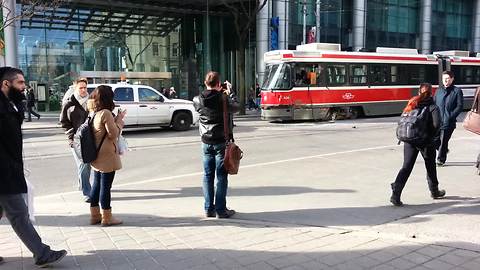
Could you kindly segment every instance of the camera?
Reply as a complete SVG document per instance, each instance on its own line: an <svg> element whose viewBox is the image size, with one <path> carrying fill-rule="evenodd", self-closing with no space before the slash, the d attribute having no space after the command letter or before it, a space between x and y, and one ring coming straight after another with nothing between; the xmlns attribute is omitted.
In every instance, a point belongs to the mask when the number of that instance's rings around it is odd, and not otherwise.
<svg viewBox="0 0 480 270"><path fill-rule="evenodd" d="M228 88L227 87L227 83L225 82L221 84L221 89L223 90L227 90Z"/></svg>

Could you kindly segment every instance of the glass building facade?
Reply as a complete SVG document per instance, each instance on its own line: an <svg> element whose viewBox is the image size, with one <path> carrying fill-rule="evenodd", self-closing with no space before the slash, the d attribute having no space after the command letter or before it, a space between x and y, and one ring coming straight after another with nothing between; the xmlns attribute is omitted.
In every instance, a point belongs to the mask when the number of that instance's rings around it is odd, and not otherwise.
<svg viewBox="0 0 480 270"><path fill-rule="evenodd" d="M159 90L163 87L175 87L178 98L191 99L203 89L203 78L207 71L215 70L220 72L223 80L230 80L235 86L238 43L232 20L226 11L221 11L218 3L211 2L212 14L205 10L203 0L198 5L200 11L189 14L188 10L175 13L165 13L157 16L149 11L118 12L105 10L94 6L90 8L63 7L46 14L35 14L30 18L23 19L17 28L18 60L19 67L25 71L27 81L40 85L44 85L49 89L50 109L59 109L53 106L76 78L86 76L90 82L103 83L119 82L121 74L136 74L132 77L126 77L129 82L149 85ZM255 41L253 35L246 44L246 79L248 88L254 84L254 73ZM17 10L22 10L21 4L17 4ZM154 24L157 28L153 30L149 27ZM164 22L164 26L158 27Z"/></svg>

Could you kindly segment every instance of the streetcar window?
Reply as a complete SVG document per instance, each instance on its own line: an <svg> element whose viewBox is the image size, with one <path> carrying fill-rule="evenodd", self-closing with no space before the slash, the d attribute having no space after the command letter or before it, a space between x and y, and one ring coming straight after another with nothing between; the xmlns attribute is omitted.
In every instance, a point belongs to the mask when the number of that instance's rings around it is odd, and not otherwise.
<svg viewBox="0 0 480 270"><path fill-rule="evenodd" d="M299 86L320 86L322 81L322 73L323 69L320 64L310 63L298 63L293 65L294 79L294 85L298 87Z"/></svg>
<svg viewBox="0 0 480 270"><path fill-rule="evenodd" d="M267 66L265 74L265 79L261 89L276 90L286 90L291 89L291 69L289 64L285 64Z"/></svg>
<svg viewBox="0 0 480 270"><path fill-rule="evenodd" d="M267 65L266 68L264 77L264 81L261 88L264 89L268 89L268 87L273 79L274 75L276 72L279 66L280 65Z"/></svg>
<svg viewBox="0 0 480 270"><path fill-rule="evenodd" d="M389 72L388 67L387 65L370 65L369 70L370 77L368 81L372 84L377 84L384 85L388 83ZM394 79L396 80L396 74Z"/></svg>
<svg viewBox="0 0 480 270"><path fill-rule="evenodd" d="M353 84L366 84L367 80L367 66L365 65L350 65L350 83Z"/></svg>
<svg viewBox="0 0 480 270"><path fill-rule="evenodd" d="M425 70L425 66L421 65L408 65L409 79L409 84L418 84L422 83L426 81Z"/></svg>
<svg viewBox="0 0 480 270"><path fill-rule="evenodd" d="M282 90L291 89L291 69L289 64L282 64L281 68L277 69L277 71L272 82L273 83L271 89L278 90Z"/></svg>
<svg viewBox="0 0 480 270"><path fill-rule="evenodd" d="M480 83L480 68L476 67L474 69L474 80L473 78L474 83Z"/></svg>
<svg viewBox="0 0 480 270"><path fill-rule="evenodd" d="M474 76L473 73L473 67L469 66L465 66L467 67L463 67L462 74L461 78L462 76L463 83L469 84L473 83Z"/></svg>
<svg viewBox="0 0 480 270"><path fill-rule="evenodd" d="M398 71L398 66L394 65L391 65L390 68L390 80L392 84L397 84L399 80Z"/></svg>
<svg viewBox="0 0 480 270"><path fill-rule="evenodd" d="M334 85L345 84L346 80L345 81L346 73L346 66L344 65L339 64L335 65L328 65L327 68L327 83L330 85Z"/></svg>

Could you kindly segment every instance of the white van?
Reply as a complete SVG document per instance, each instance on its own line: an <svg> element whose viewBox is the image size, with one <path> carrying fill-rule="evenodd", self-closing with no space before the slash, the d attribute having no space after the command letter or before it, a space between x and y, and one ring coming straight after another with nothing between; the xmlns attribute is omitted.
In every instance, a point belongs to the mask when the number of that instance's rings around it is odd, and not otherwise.
<svg viewBox="0 0 480 270"><path fill-rule="evenodd" d="M118 83L116 84L88 84L87 88L90 94L98 85L107 85L113 88L114 96L115 106L122 109L126 109L127 113L124 120L127 127L146 126L154 126L171 127L175 130L182 131L190 129L191 125L197 123L199 119L199 115L195 110L192 101L177 99L168 99L155 89L149 86L143 85L134 85L126 83Z"/></svg>

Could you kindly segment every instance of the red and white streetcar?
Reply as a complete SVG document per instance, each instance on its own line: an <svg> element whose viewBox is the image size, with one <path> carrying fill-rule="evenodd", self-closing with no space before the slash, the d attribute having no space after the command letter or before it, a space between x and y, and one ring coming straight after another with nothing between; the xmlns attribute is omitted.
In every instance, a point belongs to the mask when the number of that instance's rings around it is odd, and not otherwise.
<svg viewBox="0 0 480 270"><path fill-rule="evenodd" d="M261 97L262 119L271 120L324 120L340 115L349 118L355 118L362 115L384 115L400 113L410 98L417 94L419 83L428 82L432 84L434 89L438 88L439 79L443 70L452 70L455 75L455 84L463 89L466 109L472 104L474 89L480 85L480 58L468 57L468 52L456 51L440 52L429 55L419 55L416 49L391 48L377 48L377 52L350 52L340 51L340 44L314 44L298 45L296 50L278 50L265 53L264 58L266 66L264 82L262 86Z"/></svg>

